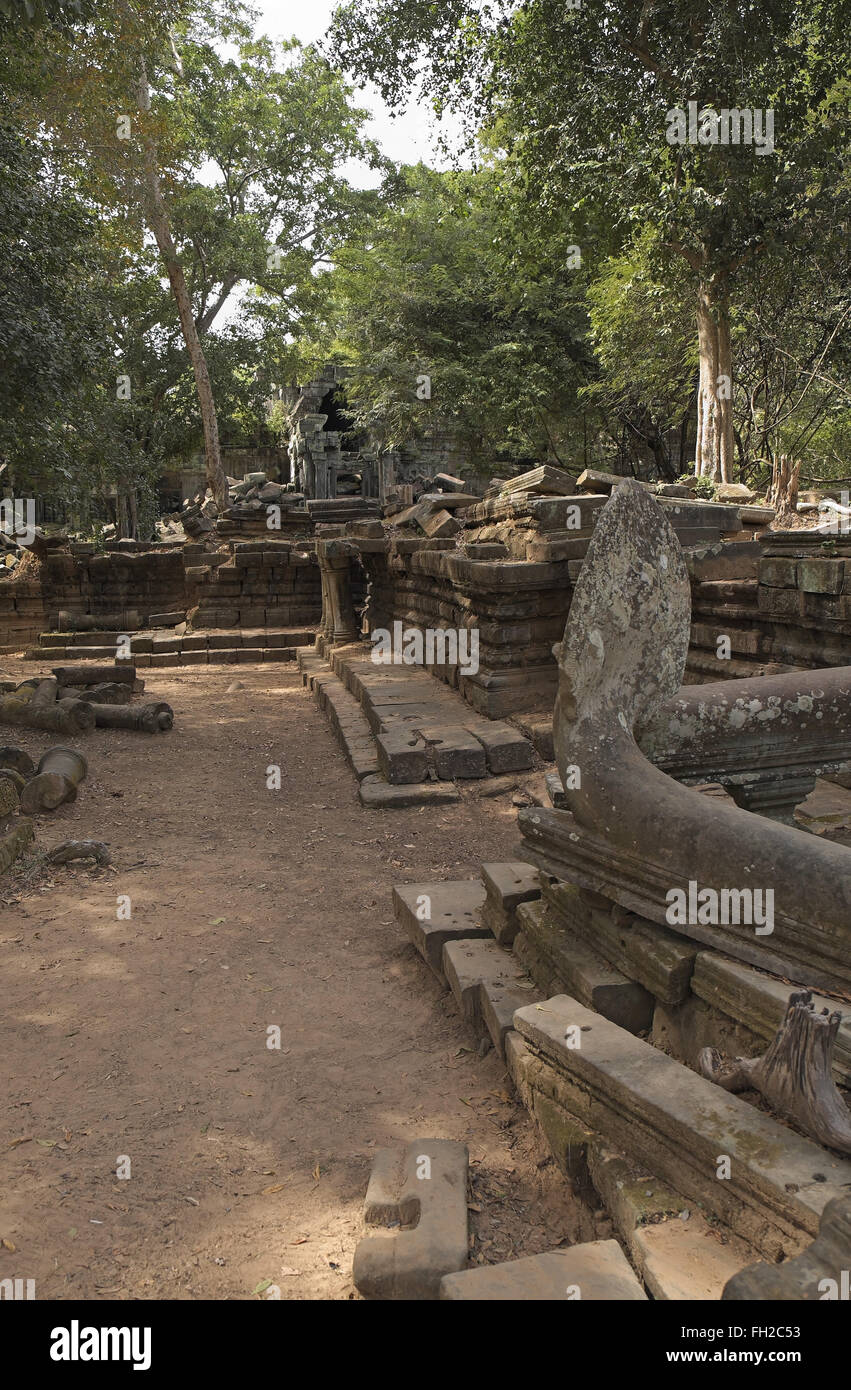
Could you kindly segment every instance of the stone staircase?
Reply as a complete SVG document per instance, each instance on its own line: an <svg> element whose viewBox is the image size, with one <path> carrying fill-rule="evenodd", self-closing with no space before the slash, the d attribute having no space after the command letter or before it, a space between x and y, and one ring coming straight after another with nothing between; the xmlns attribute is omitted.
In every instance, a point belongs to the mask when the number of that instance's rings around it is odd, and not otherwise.
<svg viewBox="0 0 851 1390"><path fill-rule="evenodd" d="M532 769L536 758L530 740L509 723L487 719L471 708L463 697L420 668L373 664L370 646L357 645L328 648L325 655L314 648L301 648L298 660L304 684L311 688L329 719L358 782L361 803L374 808L442 804L459 799L455 781L495 779Z"/></svg>
<svg viewBox="0 0 851 1390"><path fill-rule="evenodd" d="M297 650L315 637L312 629L302 627L197 631L180 635L164 635L162 631L150 630L129 633L133 663L138 667L175 667L192 665L295 662ZM26 650L24 660L61 662L112 661L116 660L116 631L89 631L80 633L46 632L40 634L38 645Z"/></svg>
<svg viewBox="0 0 851 1390"><path fill-rule="evenodd" d="M595 937L567 926L571 894L574 926L592 915L590 896L518 862L483 865L479 879L399 885L392 891L397 920L431 971L446 984L471 1029L494 1046L565 1176L578 1186L592 1185L610 1215L627 1258L649 1297L664 1300L719 1300L729 1280L761 1259L771 1264L800 1256L816 1237L826 1205L851 1187L851 1165L756 1106L706 1080L677 1057L692 1059L708 1040L759 1052L782 1019L789 987L785 982L650 924L625 924ZM525 1298L524 1281L543 1279L544 1269L521 1270L517 1261L479 1278L480 1293L441 1292L440 1297ZM833 1069L837 1084L849 1085L851 1027L843 1025Z"/></svg>

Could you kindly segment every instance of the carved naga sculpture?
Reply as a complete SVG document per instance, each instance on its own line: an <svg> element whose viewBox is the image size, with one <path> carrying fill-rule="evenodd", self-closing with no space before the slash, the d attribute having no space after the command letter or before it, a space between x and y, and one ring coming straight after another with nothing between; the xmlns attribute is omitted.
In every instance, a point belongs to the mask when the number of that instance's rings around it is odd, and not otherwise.
<svg viewBox="0 0 851 1390"><path fill-rule="evenodd" d="M564 638L556 651L560 678L554 714L554 741L567 810L528 808L518 816L527 853L541 868L694 939L801 984L844 994L851 988L851 851L681 785L647 760L636 742L635 730L652 726L681 687L690 636L690 587L682 551L661 507L639 483L628 480L617 488L600 516L574 593ZM826 1102L831 1119L823 1141L851 1153L851 1122L838 1092ZM814 1116L820 1105L794 1108L785 1082L774 1088L777 1107L819 1133ZM744 1080L745 1063L727 1073L718 1058L702 1058L703 1072L734 1087ZM759 1069L750 1063L750 1084L779 1072L771 1062L775 1043ZM835 1029L803 1028L795 1027L831 1050ZM773 908L757 919L746 910L759 893ZM690 902L687 920L670 916L673 899ZM734 912L716 911L725 900ZM770 1082L761 1088L772 1099Z"/></svg>

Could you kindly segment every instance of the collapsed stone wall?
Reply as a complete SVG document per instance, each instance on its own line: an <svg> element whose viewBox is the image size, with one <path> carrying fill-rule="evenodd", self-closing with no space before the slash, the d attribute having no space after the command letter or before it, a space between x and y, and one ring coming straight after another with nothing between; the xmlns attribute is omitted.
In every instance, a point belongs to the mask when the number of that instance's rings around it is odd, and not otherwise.
<svg viewBox="0 0 851 1390"><path fill-rule="evenodd" d="M20 650L35 641L45 625L45 605L40 582L35 578L22 578L0 579L0 653Z"/></svg>
<svg viewBox="0 0 851 1390"><path fill-rule="evenodd" d="M415 537L392 516L384 539L363 536L364 528L355 522L344 531L358 551L369 581L366 631L394 630L394 624L423 632L442 629L476 630L479 641L479 671L465 675L458 664L426 661L426 669L462 692L473 708L495 719L550 707L556 690L556 667L552 648L562 637L573 590L599 514L608 496L585 493L567 497L498 496L462 509L453 523L440 526L451 534L429 538ZM682 545L709 548L743 532L739 508L667 497L663 504ZM400 516L422 516L420 507ZM433 527L433 519L423 515L424 528Z"/></svg>
<svg viewBox="0 0 851 1390"><path fill-rule="evenodd" d="M713 680L776 672L796 668L816 669L851 664L851 536L828 537L798 530L765 532L758 541L723 548L715 553L693 553L689 558L693 605L692 640L688 673L690 679ZM719 660L716 647L720 636L729 636L730 656Z"/></svg>
<svg viewBox="0 0 851 1390"><path fill-rule="evenodd" d="M197 544L153 549L125 541L100 554L88 545L57 546L47 550L19 579L0 580L0 651L19 651L37 642L41 633L61 626L59 613L108 619L134 614L139 620L133 626L147 627L158 615L187 614L195 627L230 628L283 628L317 623L321 613L321 586L313 542L264 541L232 542L218 548Z"/></svg>
<svg viewBox="0 0 851 1390"><path fill-rule="evenodd" d="M143 623L158 612L185 611L193 597L180 547L152 550L134 542L124 542L97 554L93 545L81 543L47 548L28 567L24 577L0 581L0 649L15 652L36 641L43 630L57 625L59 612L106 617L135 609Z"/></svg>

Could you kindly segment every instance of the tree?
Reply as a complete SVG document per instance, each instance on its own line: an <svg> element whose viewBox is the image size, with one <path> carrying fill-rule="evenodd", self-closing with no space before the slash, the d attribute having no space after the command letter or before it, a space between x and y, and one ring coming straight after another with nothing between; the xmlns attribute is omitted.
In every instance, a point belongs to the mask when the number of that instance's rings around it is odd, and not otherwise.
<svg viewBox="0 0 851 1390"><path fill-rule="evenodd" d="M413 0L351 0L337 11L334 50L359 78L373 77L389 100L399 102L424 71L424 90L438 106L454 103L480 124L499 118L511 151L529 173L542 219L592 201L627 236L652 228L670 261L682 260L690 278L698 330L699 385L696 472L730 479L734 444L731 314L741 270L759 256L767 263L806 252L824 225L848 217L848 185L846 169L849 44L846 6L839 0L724 0L698 11L671 0L642 4L621 0L570 8L561 0L496 0L483 6L468 0L424 6Z"/></svg>
<svg viewBox="0 0 851 1390"><path fill-rule="evenodd" d="M183 384L184 366L174 349L176 325L190 356L203 431L208 477L220 504L227 501L210 348L219 363L230 363L223 380L251 396L256 371L257 341L276 308L278 321L294 287L310 274L330 232L359 214L359 196L339 174L339 164L352 157L377 160L377 150L358 133L364 114L351 105L349 89L315 51L253 39L245 10L236 2L188 4L188 0L99 0L94 21L54 29L50 48L36 57L18 34L1 35L12 103L19 122L42 146L56 178L78 189L81 203L98 213L98 231L129 286L152 276L151 294L144 295L139 333L158 334L168 348L157 353L140 346L123 315L134 302L114 276L110 281L122 354L153 378L134 378L134 419L142 448L170 432L151 423L143 427L137 402L168 414L174 391ZM226 328L227 352L220 352L210 337L232 294L262 284L264 295L239 317L241 332ZM171 305L159 292L147 223L169 278ZM218 51L225 39L233 45L227 59ZM243 369L233 364L242 343Z"/></svg>
<svg viewBox="0 0 851 1390"><path fill-rule="evenodd" d="M11 466L12 475L28 469L43 455L67 462L68 439L61 429L62 416L70 416L83 386L93 374L98 374L109 351L110 319L101 291L103 264L95 234L96 220L73 190L52 178L43 150L4 118L0 120L0 256L5 271L0 286L0 355L4 364L0 379L0 460Z"/></svg>
<svg viewBox="0 0 851 1390"><path fill-rule="evenodd" d="M421 165L402 169L381 210L344 238L333 252L335 268L313 282L298 342L304 378L332 357L352 367L345 391L357 427L369 429L385 448L395 448L433 428L449 428L474 462L492 471L495 459L559 460L563 441L579 413L578 394L590 371L582 262L572 254L565 231L551 230L550 254L557 237L562 250L561 271L557 274L524 228L522 208L506 199L501 168L440 173Z"/></svg>

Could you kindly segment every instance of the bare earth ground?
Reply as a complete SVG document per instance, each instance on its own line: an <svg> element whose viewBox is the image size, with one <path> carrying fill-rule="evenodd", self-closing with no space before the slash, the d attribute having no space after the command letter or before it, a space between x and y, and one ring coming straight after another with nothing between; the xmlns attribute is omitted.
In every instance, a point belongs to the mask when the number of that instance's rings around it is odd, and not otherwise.
<svg viewBox="0 0 851 1390"><path fill-rule="evenodd" d="M584 1210L543 1152L494 1052L480 1057L472 1034L392 918L391 889L394 882L473 876L481 861L518 857L518 839L510 794L488 800L467 796L456 807L366 812L328 724L292 668L231 666L145 672L147 693L174 705L175 729L161 738L102 729L80 741L91 768L77 802L37 821L36 848L42 851L69 837L107 840L114 868L38 867L32 858L0 884L0 959L4 998L0 1024L0 1277L35 1278L37 1298L241 1299L279 1294L286 1299L355 1298L350 1268L375 1146L418 1137L447 1137L467 1142L472 1160L474 1259L490 1263L609 1233L605 1220ZM15 742L37 757L52 741L48 735L2 729L0 742ZM281 765L282 790L266 790L266 768ZM1 658L6 672L35 675L32 664ZM130 895L132 918L118 919L117 896ZM281 1027L281 1050L266 1047L269 1026ZM131 1160L130 1179L115 1176L122 1155Z"/></svg>

